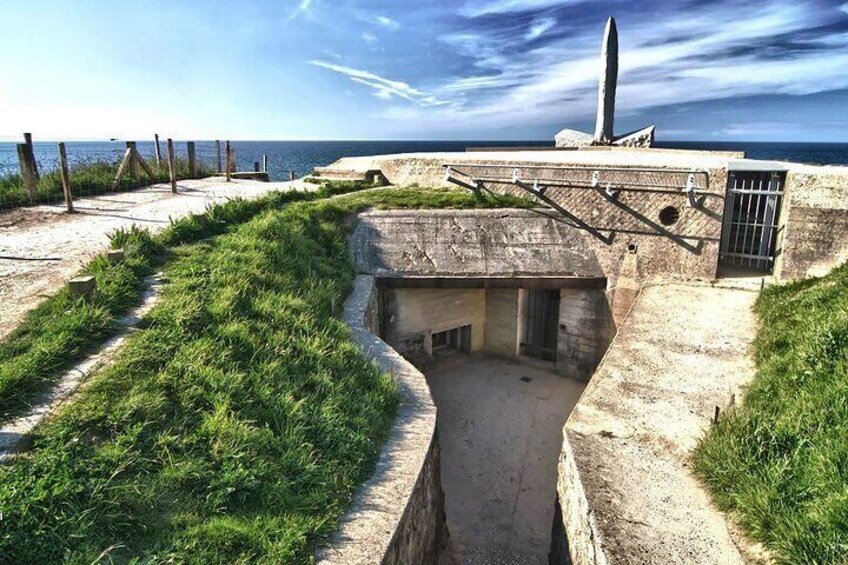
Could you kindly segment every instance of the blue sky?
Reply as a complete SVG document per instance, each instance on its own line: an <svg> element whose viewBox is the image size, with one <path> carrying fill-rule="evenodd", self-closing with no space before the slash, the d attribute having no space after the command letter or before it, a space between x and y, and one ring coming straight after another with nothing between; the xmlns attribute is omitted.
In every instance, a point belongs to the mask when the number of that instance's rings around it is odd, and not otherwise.
<svg viewBox="0 0 848 565"><path fill-rule="evenodd" d="M184 139L550 139L562 127L593 131L600 43L607 16L616 16L621 53L616 125L617 134L655 122L659 139L817 141L848 141L848 0L748 2L736 0L457 0L447 1L333 0L147 1L121 2L0 0L0 138L18 138L23 131L32 131L37 139L149 138L153 132Z"/></svg>

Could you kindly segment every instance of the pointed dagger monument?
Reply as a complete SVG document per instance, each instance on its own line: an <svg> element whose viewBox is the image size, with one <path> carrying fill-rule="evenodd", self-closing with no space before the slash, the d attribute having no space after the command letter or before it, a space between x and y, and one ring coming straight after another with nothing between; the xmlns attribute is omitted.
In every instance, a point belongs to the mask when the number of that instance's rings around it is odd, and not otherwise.
<svg viewBox="0 0 848 565"><path fill-rule="evenodd" d="M650 147L654 138L655 126L650 126L625 135L620 137L614 137L614 121L615 101L618 73L618 34L614 18L610 17L607 22L601 51L597 117L594 137L589 134L569 129L564 129L556 135L556 147L608 146Z"/></svg>

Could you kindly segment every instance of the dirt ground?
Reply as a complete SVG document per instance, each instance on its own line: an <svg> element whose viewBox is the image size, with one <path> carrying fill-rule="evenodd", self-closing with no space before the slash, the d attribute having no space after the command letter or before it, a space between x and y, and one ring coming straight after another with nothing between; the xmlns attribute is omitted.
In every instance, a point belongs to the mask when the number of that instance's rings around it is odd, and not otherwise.
<svg viewBox="0 0 848 565"><path fill-rule="evenodd" d="M289 183L236 180L229 182L212 178L206 179L179 181L177 194L172 194L168 184L160 184L129 192L104 195L75 201L76 214L66 214L62 205L47 205L0 212L0 339L13 330L28 311L56 292L95 255L107 247L110 233L134 223L156 232L168 226L171 219L203 211L209 204L222 202L235 197L255 198L270 191L315 188L300 181Z"/></svg>

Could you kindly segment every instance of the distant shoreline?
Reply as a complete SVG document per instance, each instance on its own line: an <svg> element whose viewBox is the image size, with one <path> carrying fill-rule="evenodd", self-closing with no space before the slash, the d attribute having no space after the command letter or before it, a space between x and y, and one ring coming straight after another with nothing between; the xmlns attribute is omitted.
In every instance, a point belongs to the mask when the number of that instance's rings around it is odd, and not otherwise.
<svg viewBox="0 0 848 565"><path fill-rule="evenodd" d="M286 180L292 171L299 177L309 173L316 167L329 165L342 157L417 152L448 152L463 151L468 147L537 147L552 146L552 141L532 140L471 140L413 141L407 140L385 141L232 141L240 170L252 170L255 162L262 162L263 155L267 155L271 180ZM848 165L848 143L820 142L662 141L657 141L658 148L733 151L744 151L750 159L785 161L831 165ZM69 159L72 164L119 160L125 149L125 141L66 141ZM34 150L41 170L54 170L58 165L57 143L35 139ZM18 141L1 141L0 146L0 176L18 174L18 159L15 145ZM198 160L209 165L215 163L215 143L209 140L196 140ZM137 140L139 152L149 158L153 156L153 140ZM175 140L177 156L184 156L186 152L186 141Z"/></svg>

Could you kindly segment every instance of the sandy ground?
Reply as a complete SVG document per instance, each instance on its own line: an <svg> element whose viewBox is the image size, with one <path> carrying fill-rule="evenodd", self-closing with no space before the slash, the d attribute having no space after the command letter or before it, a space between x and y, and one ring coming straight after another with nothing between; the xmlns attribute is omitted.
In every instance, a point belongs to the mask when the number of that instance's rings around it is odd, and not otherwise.
<svg viewBox="0 0 848 565"><path fill-rule="evenodd" d="M50 205L0 212L0 339L16 327L25 313L53 294L89 260L108 246L109 234L120 228L135 224L156 232L168 226L171 219L203 211L208 204L222 202L235 197L255 198L270 191L312 188L301 181L286 183L240 180L229 183L213 178L178 182L178 194L172 194L168 184L160 184L130 192L111 194L75 201L77 214L67 214L61 205Z"/></svg>
<svg viewBox="0 0 848 565"><path fill-rule="evenodd" d="M442 453L442 477L448 526L457 562L464 565L501 563L542 565L548 563L557 479L557 461L560 450L563 425L585 386L583 382L562 377L552 370L489 357L471 357L458 354L437 361L433 369L427 371L427 379L438 410L437 424Z"/></svg>

